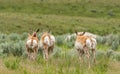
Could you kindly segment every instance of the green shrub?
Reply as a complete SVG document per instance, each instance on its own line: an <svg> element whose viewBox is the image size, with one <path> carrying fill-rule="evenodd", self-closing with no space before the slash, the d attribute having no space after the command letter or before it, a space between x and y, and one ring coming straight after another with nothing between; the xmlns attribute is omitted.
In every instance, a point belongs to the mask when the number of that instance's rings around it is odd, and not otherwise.
<svg viewBox="0 0 120 74"><path fill-rule="evenodd" d="M112 51L113 50L117 50L119 45L119 41L118 40L114 40L111 46Z"/></svg>
<svg viewBox="0 0 120 74"><path fill-rule="evenodd" d="M97 37L97 42L101 44L105 44L106 42L106 37L105 36L101 37L99 37L101 36Z"/></svg>
<svg viewBox="0 0 120 74"><path fill-rule="evenodd" d="M0 34L0 43L5 43L3 42L7 41L7 35L5 34Z"/></svg>
<svg viewBox="0 0 120 74"><path fill-rule="evenodd" d="M114 40L116 39L114 35L112 34L109 35L105 38L107 38L106 45L107 45L111 46Z"/></svg>
<svg viewBox="0 0 120 74"><path fill-rule="evenodd" d="M120 61L120 53L118 52L113 52L113 53L110 57L111 59L116 61Z"/></svg>
<svg viewBox="0 0 120 74"><path fill-rule="evenodd" d="M74 46L75 41L73 39L72 41L64 42L64 45L66 45L68 49L71 48L75 47Z"/></svg>
<svg viewBox="0 0 120 74"><path fill-rule="evenodd" d="M111 60L120 61L120 53L115 51L111 49L110 48L107 52L107 55Z"/></svg>
<svg viewBox="0 0 120 74"><path fill-rule="evenodd" d="M62 55L62 49L56 46L55 46L54 50L52 54L53 56L57 58L58 57Z"/></svg>
<svg viewBox="0 0 120 74"><path fill-rule="evenodd" d="M68 55L70 57L77 57L78 55L78 53L76 49L72 49L68 51L67 50L66 55Z"/></svg>
<svg viewBox="0 0 120 74"><path fill-rule="evenodd" d="M3 54L9 54L12 48L13 44L11 43L10 43L4 42L6 43L1 43L0 46L1 49Z"/></svg>
<svg viewBox="0 0 120 74"><path fill-rule="evenodd" d="M15 33L12 33L9 35L8 36L11 41L19 41L20 39L20 35L19 35Z"/></svg>
<svg viewBox="0 0 120 74"><path fill-rule="evenodd" d="M11 49L11 53L15 56L21 56L26 49L25 48L25 42L24 41L20 41L18 42L13 44L12 48Z"/></svg>
<svg viewBox="0 0 120 74"><path fill-rule="evenodd" d="M20 38L21 36L21 40L26 40L28 35L28 33L24 33L22 34L21 34Z"/></svg>
<svg viewBox="0 0 120 74"><path fill-rule="evenodd" d="M65 36L56 36L56 44L59 45L59 46L64 44Z"/></svg>
<svg viewBox="0 0 120 74"><path fill-rule="evenodd" d="M114 52L112 49L108 49L106 54L109 59L113 54Z"/></svg>
<svg viewBox="0 0 120 74"><path fill-rule="evenodd" d="M98 60L106 56L106 55L105 51L99 50L97 50L96 53L96 59Z"/></svg>
<svg viewBox="0 0 120 74"><path fill-rule="evenodd" d="M116 59L116 61L120 61L120 53L117 53L112 57Z"/></svg>
<svg viewBox="0 0 120 74"><path fill-rule="evenodd" d="M23 41L18 41L17 43L11 42L2 43L0 44L1 52L0 50L1 54L8 54L6 55L13 54L15 56L21 56L25 50L25 42Z"/></svg>

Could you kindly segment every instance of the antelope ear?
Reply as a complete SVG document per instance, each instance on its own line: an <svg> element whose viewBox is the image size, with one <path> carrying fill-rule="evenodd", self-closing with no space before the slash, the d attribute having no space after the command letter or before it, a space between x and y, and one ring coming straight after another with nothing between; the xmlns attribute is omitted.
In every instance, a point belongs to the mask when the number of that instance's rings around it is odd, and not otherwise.
<svg viewBox="0 0 120 74"><path fill-rule="evenodd" d="M83 36L85 33L86 32L83 32Z"/></svg>
<svg viewBox="0 0 120 74"><path fill-rule="evenodd" d="M36 33L39 32L39 28L38 30L37 28Z"/></svg>
<svg viewBox="0 0 120 74"><path fill-rule="evenodd" d="M84 31L81 35L81 36L85 34L85 33Z"/></svg>
<svg viewBox="0 0 120 74"><path fill-rule="evenodd" d="M78 35L78 32L75 30L76 35Z"/></svg>

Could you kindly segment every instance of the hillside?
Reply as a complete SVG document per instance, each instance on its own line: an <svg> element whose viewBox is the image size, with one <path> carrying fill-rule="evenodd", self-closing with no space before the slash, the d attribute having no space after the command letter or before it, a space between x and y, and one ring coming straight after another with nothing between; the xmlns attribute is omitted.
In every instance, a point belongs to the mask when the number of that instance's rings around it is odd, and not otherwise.
<svg viewBox="0 0 120 74"><path fill-rule="evenodd" d="M86 31L101 35L104 35L112 33L119 33L120 31L119 29L120 25L119 19L120 15L120 9L119 11L120 4L119 6L120 2L119 0L99 0L101 1L95 0L0 0L0 32L7 33L15 32L18 33L28 32L31 30L29 29L35 30L36 28L40 28L41 30L41 32L46 30L51 29L54 34L58 34L73 33L76 28L79 31Z"/></svg>

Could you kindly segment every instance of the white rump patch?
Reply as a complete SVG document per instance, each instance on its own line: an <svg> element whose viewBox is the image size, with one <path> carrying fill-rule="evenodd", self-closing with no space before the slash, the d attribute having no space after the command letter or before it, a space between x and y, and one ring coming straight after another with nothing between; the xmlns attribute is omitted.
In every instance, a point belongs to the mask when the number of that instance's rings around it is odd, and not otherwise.
<svg viewBox="0 0 120 74"><path fill-rule="evenodd" d="M38 44L36 40L33 40L32 47L31 44L32 39L29 39L27 42L28 47L32 49L36 47Z"/></svg>
<svg viewBox="0 0 120 74"><path fill-rule="evenodd" d="M81 49L82 51L83 47L83 46L80 42L76 41L75 44L75 48L77 49Z"/></svg>
<svg viewBox="0 0 120 74"><path fill-rule="evenodd" d="M50 46L50 40L48 36L47 35L44 39L44 43Z"/></svg>
<svg viewBox="0 0 120 74"><path fill-rule="evenodd" d="M97 44L96 39L95 38L91 38L90 40L90 38L86 40L86 46L90 49L95 49ZM83 44L82 46L81 42L76 41L75 44L75 48L78 49L83 49Z"/></svg>
<svg viewBox="0 0 120 74"><path fill-rule="evenodd" d="M95 49L97 44L96 39L94 38L90 38L92 39L87 39L86 42L86 46L91 49Z"/></svg>
<svg viewBox="0 0 120 74"><path fill-rule="evenodd" d="M40 41L40 47L42 47L44 42L46 44L49 46L52 46L55 42L55 37L52 35L50 35L50 39L48 36L45 37L43 42L43 44L41 39Z"/></svg>

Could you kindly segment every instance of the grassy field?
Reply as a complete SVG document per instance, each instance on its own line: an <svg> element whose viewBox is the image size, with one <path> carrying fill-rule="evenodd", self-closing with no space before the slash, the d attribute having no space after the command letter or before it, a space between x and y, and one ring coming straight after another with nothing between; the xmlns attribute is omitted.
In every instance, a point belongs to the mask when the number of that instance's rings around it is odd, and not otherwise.
<svg viewBox="0 0 120 74"><path fill-rule="evenodd" d="M10 33L12 34L0 34L0 74L22 74L40 74L38 73L47 74L85 74L118 74L120 73L119 68L120 70L119 64L120 66L120 49L119 45L120 40L119 37L120 35L113 35L103 36L97 37L97 41L98 43L96 53L96 60L97 60L96 64L93 64L91 59L91 69L88 69L87 59L85 57L85 63L81 63L78 58L78 55L75 49L74 48L74 39L73 39L70 41L66 42L64 41L67 36L68 35L57 35L56 38L56 42L53 54L50 56L48 61L47 62L43 59L41 49L39 49L38 55L36 60L34 61L31 60L27 58L27 54L25 46L26 39L27 37L27 33L20 34L14 33ZM40 32L38 36L40 39L41 35ZM92 57L91 58L92 60Z"/></svg>
<svg viewBox="0 0 120 74"><path fill-rule="evenodd" d="M120 5L120 0L0 0L0 74L120 74L120 38L120 9L119 11ZM37 29L38 28L40 29L39 35L38 35L40 40L41 34L44 30L45 31L51 30L52 34L54 34L56 38L56 43L54 52L50 58L48 62L47 62L43 59L41 51L39 51L36 61L32 61L26 58L25 42L27 37L27 33ZM74 38L70 41L66 42L64 42L65 39L69 33L74 33L75 30L80 31L86 31L98 35L97 40L98 43L97 48L97 52L96 56L97 60L96 64L92 64L91 70L87 68L87 63L83 64L78 59L78 54L75 52L74 47ZM85 59L87 62L86 58Z"/></svg>
<svg viewBox="0 0 120 74"><path fill-rule="evenodd" d="M1 65L0 63L0 74L22 74L20 73L25 74L40 74L38 73L47 74L89 74L87 73L92 74L119 74L120 72L120 66L119 68L120 63L119 62L111 61L110 61L105 58L101 60L97 60L100 61L95 64L97 65L92 65L91 69L88 69L87 64L84 64L80 63L78 59L77 58L73 58L63 57L64 56L57 58L53 58L48 61L49 62L44 61L44 59L40 57L38 57L37 61L29 61L31 60L15 57L8 57L1 60L0 61Z"/></svg>
<svg viewBox="0 0 120 74"><path fill-rule="evenodd" d="M41 30L42 31L50 29L52 30L53 34L58 34L56 35L68 33L73 33L76 28L79 31L86 31L101 35L106 35L112 33L118 33L120 32L119 27L120 27L119 18L120 14L119 5L120 1L118 0L100 0L102 1L94 0L53 0L34 0L36 1L30 0L8 0L2 1L4 0L0 0L0 31L4 33L9 33L14 32L18 33L29 32L30 28L31 29L35 30L36 28L40 28ZM6 26L10 25L9 26L9 27Z"/></svg>

